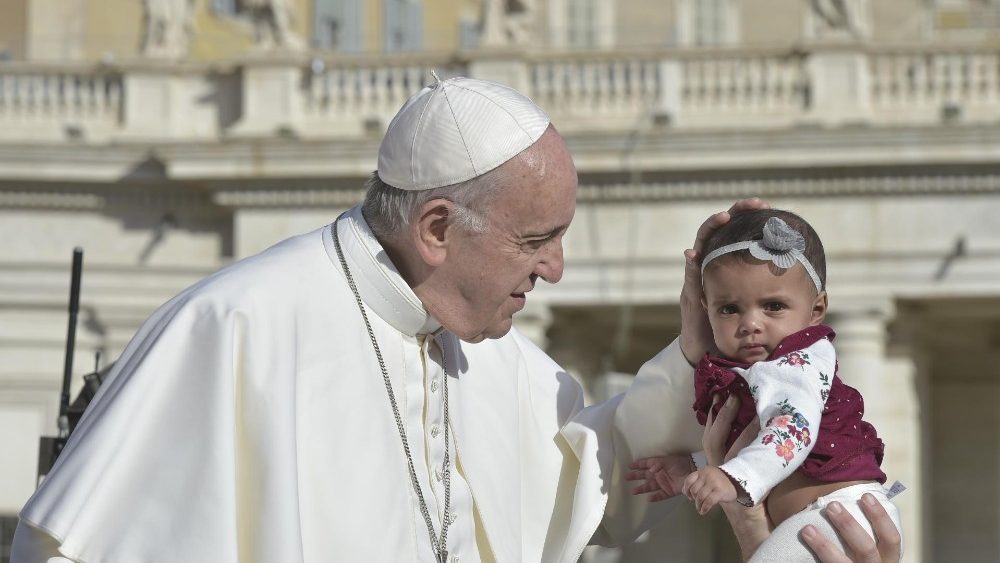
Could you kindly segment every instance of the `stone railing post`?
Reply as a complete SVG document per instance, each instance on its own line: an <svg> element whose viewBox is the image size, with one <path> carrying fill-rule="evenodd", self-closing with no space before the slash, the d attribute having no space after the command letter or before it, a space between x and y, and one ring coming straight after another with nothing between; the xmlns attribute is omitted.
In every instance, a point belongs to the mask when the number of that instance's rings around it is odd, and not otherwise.
<svg viewBox="0 0 1000 563"><path fill-rule="evenodd" d="M303 98L302 73L307 64L298 58L290 56L275 57L248 59L240 67L242 103L242 114L239 120L229 132L235 136L244 136L283 135L296 134L299 128L303 111Z"/></svg>
<svg viewBox="0 0 1000 563"><path fill-rule="evenodd" d="M654 118L665 119L675 124L682 112L682 98L683 78L681 61L674 58L664 58L659 61L659 75L657 99L654 109Z"/></svg>
<svg viewBox="0 0 1000 563"><path fill-rule="evenodd" d="M218 137L220 125L219 108L233 100L217 100L220 90L217 79L204 65L184 65L150 60L139 63L129 63L122 66L124 91L122 137L130 139L160 139L164 138L211 139Z"/></svg>
<svg viewBox="0 0 1000 563"><path fill-rule="evenodd" d="M871 76L868 54L860 43L840 44L817 43L809 48L807 67L809 94L808 120L827 125L869 121L871 115Z"/></svg>
<svg viewBox="0 0 1000 563"><path fill-rule="evenodd" d="M495 81L509 86L529 96L534 95L530 77L530 67L524 52L510 48L484 48L474 52L469 62L468 67L470 77L479 79Z"/></svg>

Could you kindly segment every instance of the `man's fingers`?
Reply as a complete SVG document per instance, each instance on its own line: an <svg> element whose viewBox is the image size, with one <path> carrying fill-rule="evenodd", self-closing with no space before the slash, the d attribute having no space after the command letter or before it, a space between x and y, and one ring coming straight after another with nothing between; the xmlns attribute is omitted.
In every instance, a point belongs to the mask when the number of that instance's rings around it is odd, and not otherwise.
<svg viewBox="0 0 1000 563"><path fill-rule="evenodd" d="M756 209L768 208L770 206L766 202L758 198L750 198L736 201L728 211L715 213L705 220L698 230L696 236L692 250L696 254L698 259L700 259L704 245L713 233L721 226L728 222L733 215ZM691 259L687 251L684 255Z"/></svg>
<svg viewBox="0 0 1000 563"><path fill-rule="evenodd" d="M735 395L730 395L729 397L720 410L717 421L723 428L728 430L731 426L739 410L740 404L740 399Z"/></svg>
<svg viewBox="0 0 1000 563"><path fill-rule="evenodd" d="M703 448L710 464L714 466L721 465L726 452L725 444L733 422L739 410L740 402L736 395L731 395L720 410L718 416L706 424L705 430L703 434Z"/></svg>
<svg viewBox="0 0 1000 563"><path fill-rule="evenodd" d="M855 556L854 563L880 563L882 560L874 540L869 535L848 511L838 502L831 502L827 507L825 512L830 522L837 530L841 538Z"/></svg>
<svg viewBox="0 0 1000 563"><path fill-rule="evenodd" d="M747 425L735 441L729 451L725 454L724 461L727 462L734 457L743 449L756 439L759 434L761 429L759 419L756 415Z"/></svg>
<svg viewBox="0 0 1000 563"><path fill-rule="evenodd" d="M634 470L645 469L656 471L656 470L663 465L663 458L659 457L649 457L636 460L629 464L629 468Z"/></svg>
<svg viewBox="0 0 1000 563"><path fill-rule="evenodd" d="M767 202L757 197L740 200L733 204L728 211L730 215L736 215L748 211L759 209L766 209L770 207Z"/></svg>
<svg viewBox="0 0 1000 563"><path fill-rule="evenodd" d="M672 486L668 478L663 474L657 473L659 474L654 475L654 479L659 489L665 492L672 490Z"/></svg>
<svg viewBox="0 0 1000 563"><path fill-rule="evenodd" d="M897 562L901 556L901 537L899 531L884 507L869 492L862 496L860 506L871 524L877 539L877 549L882 562Z"/></svg>
<svg viewBox="0 0 1000 563"><path fill-rule="evenodd" d="M635 495L642 494L659 490L658 487L650 483L646 482L636 486L632 490L632 494Z"/></svg>
<svg viewBox="0 0 1000 563"><path fill-rule="evenodd" d="M838 533L845 546L854 556L853 560L847 557L839 547L812 526L805 526L801 532L802 538L813 551L819 560L824 563L841 563L845 562L864 563L898 563L900 556L900 536L898 530L885 510L872 495L867 494L862 497L861 508L871 523L878 541L876 542L840 503L833 502L828 505L825 512L827 517Z"/></svg>
<svg viewBox="0 0 1000 563"><path fill-rule="evenodd" d="M813 525L807 525L800 532L803 539L813 552L819 561L823 563L851 563L851 560L832 542L821 533Z"/></svg>
<svg viewBox="0 0 1000 563"><path fill-rule="evenodd" d="M729 212L719 212L712 215L704 221L697 231L695 241L692 249L700 256L705 244L715 230L722 225L728 222L730 218Z"/></svg>
<svg viewBox="0 0 1000 563"><path fill-rule="evenodd" d="M643 470L633 470L626 473L625 477L627 481L647 480L648 471Z"/></svg>

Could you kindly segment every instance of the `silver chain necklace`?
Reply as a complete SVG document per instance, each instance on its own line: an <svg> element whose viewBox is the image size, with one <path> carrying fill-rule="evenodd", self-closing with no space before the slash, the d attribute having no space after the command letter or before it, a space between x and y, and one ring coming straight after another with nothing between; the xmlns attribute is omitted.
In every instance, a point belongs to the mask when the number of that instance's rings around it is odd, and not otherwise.
<svg viewBox="0 0 1000 563"><path fill-rule="evenodd" d="M445 446L442 473L442 479L445 489L444 515L442 519L440 538L434 533L434 526L417 478L412 455L409 447L405 429L382 355L364 307L362 299L351 274L340 245L336 220L331 227L335 249L346 278L358 305L379 364L407 462L411 483L418 498L419 504L438 563L445 563L447 558L447 533L451 523L450 498L449 427L448 392L448 375L446 366L444 349L442 343L442 369L444 373L443 394L444 408L443 421Z"/></svg>

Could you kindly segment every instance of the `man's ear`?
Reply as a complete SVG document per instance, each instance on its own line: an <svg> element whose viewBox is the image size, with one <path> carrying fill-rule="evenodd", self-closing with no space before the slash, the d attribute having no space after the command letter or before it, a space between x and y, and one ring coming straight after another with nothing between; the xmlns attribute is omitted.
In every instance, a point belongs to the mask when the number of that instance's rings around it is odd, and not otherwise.
<svg viewBox="0 0 1000 563"><path fill-rule="evenodd" d="M826 290L819 293L814 301L811 314L810 326L814 326L823 322L828 308L828 298Z"/></svg>
<svg viewBox="0 0 1000 563"><path fill-rule="evenodd" d="M455 211L455 203L445 199L433 199L426 202L420 207L416 222L411 226L414 237L415 246L424 262L429 266L436 267L443 263L446 257L449 238L453 233L451 226L451 220Z"/></svg>

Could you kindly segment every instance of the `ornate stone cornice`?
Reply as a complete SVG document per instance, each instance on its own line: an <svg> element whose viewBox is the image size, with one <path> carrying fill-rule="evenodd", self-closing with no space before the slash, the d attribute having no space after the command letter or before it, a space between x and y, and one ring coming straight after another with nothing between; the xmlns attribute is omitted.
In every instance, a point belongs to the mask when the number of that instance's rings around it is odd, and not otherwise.
<svg viewBox="0 0 1000 563"><path fill-rule="evenodd" d="M567 142L584 183L589 175L618 175L617 183L627 174L640 173L646 182L674 181L671 175L693 180L728 177L754 178L779 172L785 177L822 177L835 168L854 176L894 176L898 169L917 167L927 176L949 176L955 167L977 167L961 174L1000 174L1000 127L989 125L927 126L915 127L829 127L807 126L781 129L684 131L662 128L631 132L566 133ZM0 145L0 181L97 183L152 182L252 182L265 179L277 182L363 178L374 168L379 139L375 135L354 139L326 140L290 137L283 139L231 139L185 143L117 142L103 146L59 144Z"/></svg>
<svg viewBox="0 0 1000 563"><path fill-rule="evenodd" d="M919 176L824 178L745 179L721 181L655 182L632 184L581 184L578 194L578 202L585 203L659 202L757 197L769 199L807 197L886 197L899 196L1000 194L1000 174L974 176ZM242 183L247 189L217 189L197 190L172 188L168 185L152 189L142 186L93 186L84 191L67 187L30 190L0 187L0 208L57 209L92 211L118 205L160 209L264 208L348 207L360 202L365 194L362 187L326 189L316 188L262 189L254 187L254 180Z"/></svg>
<svg viewBox="0 0 1000 563"><path fill-rule="evenodd" d="M581 185L577 201L598 203L605 202L694 200L699 199L735 199L755 196L765 198L800 197L881 196L1000 194L1000 175L978 176L874 177L763 179L750 178L730 181L703 181L600 185Z"/></svg>
<svg viewBox="0 0 1000 563"><path fill-rule="evenodd" d="M978 176L890 177L755 179L727 181L706 181L624 184L582 184L578 192L578 201L583 203L660 202L687 200L721 199L728 200L754 196L773 199L791 197L876 197L895 196L1000 194L1000 175ZM347 207L360 202L364 195L364 189L356 189L220 190L215 192L213 200L216 205L235 208L253 207L258 208Z"/></svg>
<svg viewBox="0 0 1000 563"><path fill-rule="evenodd" d="M666 128L618 132L567 134L567 143L580 173L667 172L684 172L811 169L817 167L836 168L925 166L929 164L944 165L994 165L1000 161L1000 128L992 125L918 126L871 127L859 126L827 128L814 125L777 129L739 129L739 122L728 130L683 131Z"/></svg>

